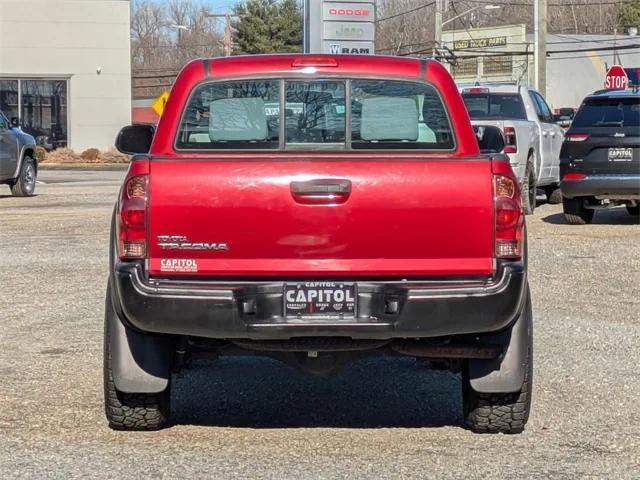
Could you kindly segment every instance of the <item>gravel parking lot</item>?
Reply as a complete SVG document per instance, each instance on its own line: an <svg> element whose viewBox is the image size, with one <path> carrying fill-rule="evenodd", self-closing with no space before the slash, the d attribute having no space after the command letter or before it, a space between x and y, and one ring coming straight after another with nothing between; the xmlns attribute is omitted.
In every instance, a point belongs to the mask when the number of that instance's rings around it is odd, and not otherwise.
<svg viewBox="0 0 640 480"><path fill-rule="evenodd" d="M306 376L274 361L239 358L211 362L201 361L175 381L172 401L175 426L156 433L119 433L107 429L102 402L102 319L107 270L107 242L110 214L123 172L42 171L36 198L10 198L8 188L0 188L0 478L111 478L115 477L272 478L638 478L640 474L640 372L640 226L623 210L600 212L592 226L565 226L559 206L542 205L529 220L530 276L535 317L534 410L526 432L518 436L478 436L461 429L460 378L453 374L429 370L410 359L363 360L330 380Z"/></svg>

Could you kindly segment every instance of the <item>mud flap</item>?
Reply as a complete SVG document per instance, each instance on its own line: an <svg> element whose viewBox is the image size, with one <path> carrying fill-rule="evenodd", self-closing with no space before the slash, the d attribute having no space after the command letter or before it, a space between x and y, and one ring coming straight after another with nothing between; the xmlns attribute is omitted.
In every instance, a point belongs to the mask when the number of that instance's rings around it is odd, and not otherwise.
<svg viewBox="0 0 640 480"><path fill-rule="evenodd" d="M504 355L492 360L468 360L468 369L470 384L473 390L480 393L507 393L520 391L523 384L529 356L529 349L532 349L532 309L529 289L527 285L526 296L521 314L511 327L499 333L482 337L482 343L504 345Z"/></svg>
<svg viewBox="0 0 640 480"><path fill-rule="evenodd" d="M105 354L110 362L111 369L114 383L117 390L126 393L158 393L163 391L168 387L171 373L171 364L173 352L172 338L158 335L149 335L138 332L126 326L117 315L114 309L111 291L111 285L108 285L105 309L105 343Z"/></svg>

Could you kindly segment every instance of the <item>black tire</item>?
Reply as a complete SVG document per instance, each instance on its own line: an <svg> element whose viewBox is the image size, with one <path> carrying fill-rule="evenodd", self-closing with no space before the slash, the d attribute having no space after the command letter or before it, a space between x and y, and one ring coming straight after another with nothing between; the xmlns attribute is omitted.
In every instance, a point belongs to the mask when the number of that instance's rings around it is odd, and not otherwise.
<svg viewBox="0 0 640 480"><path fill-rule="evenodd" d="M105 310L104 364L104 392L105 412L110 428L115 430L142 431L158 430L168 425L170 410L170 385L162 392L156 394L140 393L125 393L117 390L112 376L109 333L109 322L108 315L115 315L112 304L110 286L107 290Z"/></svg>
<svg viewBox="0 0 640 480"><path fill-rule="evenodd" d="M636 205L637 206L633 206L627 205L626 207L627 211L630 215L638 217L639 215L640 217L640 206Z"/></svg>
<svg viewBox="0 0 640 480"><path fill-rule="evenodd" d="M537 187L536 184L535 172L533 164L533 156L529 157L522 183L522 204L525 215L533 214L536 206Z"/></svg>
<svg viewBox="0 0 640 480"><path fill-rule="evenodd" d="M558 204L562 203L562 199L563 199L560 187L557 185L554 185L546 187L547 203L550 204Z"/></svg>
<svg viewBox="0 0 640 480"><path fill-rule="evenodd" d="M580 197L570 199L568 198L563 198L563 209L565 220L569 225L583 225L591 223L593 219L595 211L592 209L585 208L584 204L585 198Z"/></svg>
<svg viewBox="0 0 640 480"><path fill-rule="evenodd" d="M531 403L533 368L533 352L532 337L529 336L529 347L527 352L524 381L520 390L512 393L480 393L473 390L470 385L467 368L463 368L463 410L465 426L475 433L492 433L517 434L523 431L530 415ZM532 317L530 297L525 304L525 309L522 315L527 315L530 322Z"/></svg>
<svg viewBox="0 0 640 480"><path fill-rule="evenodd" d="M10 185L11 189L12 195L18 197L23 197L32 196L35 190L37 171L35 162L30 156L25 156L22 162L19 175L15 182Z"/></svg>

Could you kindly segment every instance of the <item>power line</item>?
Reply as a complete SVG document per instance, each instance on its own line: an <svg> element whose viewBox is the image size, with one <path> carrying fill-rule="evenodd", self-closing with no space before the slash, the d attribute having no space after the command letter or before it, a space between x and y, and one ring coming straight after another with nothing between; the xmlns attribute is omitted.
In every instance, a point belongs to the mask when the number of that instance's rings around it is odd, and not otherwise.
<svg viewBox="0 0 640 480"><path fill-rule="evenodd" d="M171 84L167 84L147 85L132 85L132 88L138 88L136 89L147 88L160 88L171 87L173 86L172 82Z"/></svg>
<svg viewBox="0 0 640 480"><path fill-rule="evenodd" d="M611 46L588 48L582 49L560 50L547 51L547 55L556 55L569 53L588 52L598 52L596 51L608 52L622 50L631 50L640 49L640 43L621 46ZM533 55L533 52L513 51L501 51L477 49L463 49L458 52L475 53L480 53L484 56L514 56ZM398 55L403 56L415 55L429 52L430 49L420 49L410 52L406 52Z"/></svg>
<svg viewBox="0 0 640 480"><path fill-rule="evenodd" d="M437 2L433 1L426 4L421 5L417 7L401 12L376 20L375 23L379 23L385 21L405 15L434 5Z"/></svg>
<svg viewBox="0 0 640 480"><path fill-rule="evenodd" d="M178 73L174 73L176 74L168 74L148 75L132 75L131 79L150 79L169 78L173 78L177 77Z"/></svg>
<svg viewBox="0 0 640 480"><path fill-rule="evenodd" d="M553 3L548 3L548 6L553 7L569 7L602 6L625 4L632 4L638 0L609 0L607 1L594 1L594 3L571 2ZM532 7L535 5L529 2L502 0L465 0L465 2L479 4L490 4L508 6L527 6Z"/></svg>

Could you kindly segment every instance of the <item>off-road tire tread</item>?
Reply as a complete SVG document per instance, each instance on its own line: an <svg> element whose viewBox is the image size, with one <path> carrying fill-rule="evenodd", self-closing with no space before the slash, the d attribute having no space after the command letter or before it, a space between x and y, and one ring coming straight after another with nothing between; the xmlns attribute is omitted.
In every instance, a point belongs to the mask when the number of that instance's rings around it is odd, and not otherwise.
<svg viewBox="0 0 640 480"><path fill-rule="evenodd" d="M529 215L533 214L536 206L535 196L532 204L529 195L530 185L533 168L532 157L529 157L525 171L522 186L521 196L522 200L522 205L523 211L525 215ZM535 174L534 176L534 185L535 183Z"/></svg>
<svg viewBox="0 0 640 480"><path fill-rule="evenodd" d="M500 433L509 434L518 434L523 432L529 417L531 406L531 396L533 384L533 346L531 336L527 352L524 379L520 390L512 393L482 393L474 391L470 384L467 368L463 370L462 384L463 390L463 410L465 426L473 432L492 434ZM528 315L528 321L533 322L529 289L527 289L527 297L525 308L521 315ZM534 328L531 323L528 328Z"/></svg>
<svg viewBox="0 0 640 480"><path fill-rule="evenodd" d="M169 424L170 404L170 390L169 386L165 391L156 394L140 393L126 393L116 390L111 367L107 325L105 320L104 361L104 390L105 412L110 428L116 430L139 431L149 431L162 429ZM109 287L107 293L107 305L111 302ZM106 315L115 314L107 307Z"/></svg>
<svg viewBox="0 0 640 480"><path fill-rule="evenodd" d="M556 186L549 188L546 193L547 193L547 203L553 205L562 203L562 195L560 187Z"/></svg>
<svg viewBox="0 0 640 480"><path fill-rule="evenodd" d="M563 198L563 210L565 221L571 225L583 225L591 223L595 214L594 210L584 208L581 203L584 200L580 198L569 199Z"/></svg>
<svg viewBox="0 0 640 480"><path fill-rule="evenodd" d="M527 365L522 388L519 392L509 393L480 393L473 391L468 386L468 404L470 408L466 414L465 423L470 430L476 433L493 433L516 434L523 432L529 416L531 401L531 391L532 385L531 378L532 372L531 349L528 350Z"/></svg>
<svg viewBox="0 0 640 480"><path fill-rule="evenodd" d="M23 190L22 177L22 170L28 162L34 163L34 160L29 156L25 156L22 162L20 169L19 175L15 182L10 185L12 196L17 197L21 197L32 196L34 192L28 193Z"/></svg>

